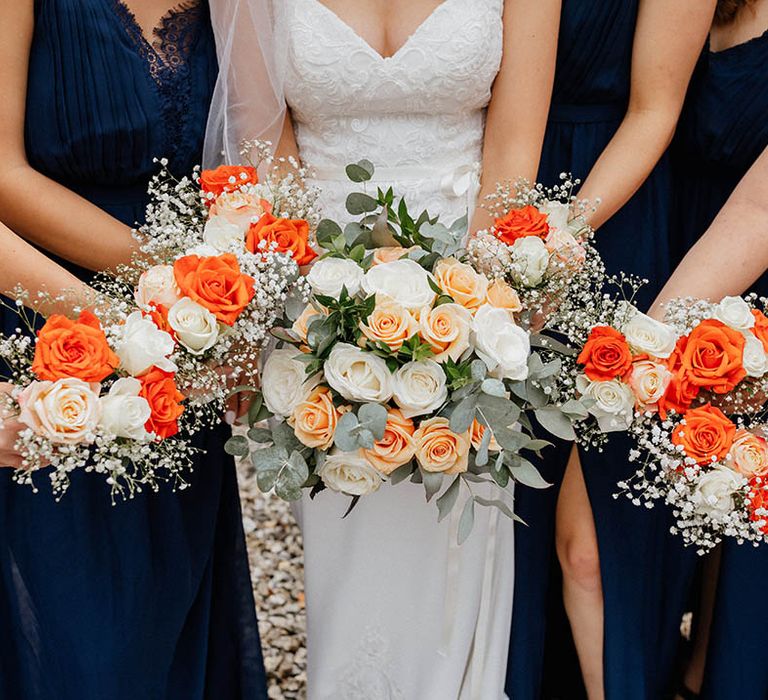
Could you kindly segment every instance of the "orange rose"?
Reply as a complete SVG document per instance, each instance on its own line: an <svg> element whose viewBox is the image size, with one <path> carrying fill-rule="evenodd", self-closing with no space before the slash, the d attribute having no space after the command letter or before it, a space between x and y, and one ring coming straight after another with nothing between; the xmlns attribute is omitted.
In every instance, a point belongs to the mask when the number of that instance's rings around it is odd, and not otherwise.
<svg viewBox="0 0 768 700"><path fill-rule="evenodd" d="M142 312L144 317L150 318L158 329L167 333L176 339L176 335L174 330L170 325L168 321L168 309L165 305L152 301L150 301L148 305L148 310Z"/></svg>
<svg viewBox="0 0 768 700"><path fill-rule="evenodd" d="M543 240L547 238L549 231L548 217L531 204L524 207L510 210L505 216L495 220L492 233L499 239L511 247L518 239L529 236L537 236Z"/></svg>
<svg viewBox="0 0 768 700"><path fill-rule="evenodd" d="M623 334L609 326L598 326L593 328L583 349L577 359L578 363L584 365L584 371L588 378L595 381L606 381L627 376L632 370L632 354Z"/></svg>
<svg viewBox="0 0 768 700"><path fill-rule="evenodd" d="M295 262L300 266L306 265L316 258L318 254L309 246L309 223L304 220L295 220L278 217L266 212L256 223L251 224L246 237L246 246L253 254L261 250L258 244L265 242L267 248L272 244L276 244L275 252L290 253Z"/></svg>
<svg viewBox="0 0 768 700"><path fill-rule="evenodd" d="M768 352L768 317L762 312L758 310L752 310L752 313L755 319L755 326L751 329L753 333L761 342L765 351Z"/></svg>
<svg viewBox="0 0 768 700"><path fill-rule="evenodd" d="M185 399L184 395L178 390L173 373L166 372L155 367L139 378L142 386L139 395L145 398L149 404L151 411L151 417L145 425L146 430L154 433L162 440L178 434L178 419L184 411L182 403Z"/></svg>
<svg viewBox="0 0 768 700"><path fill-rule="evenodd" d="M746 338L738 331L734 330L717 320L704 320L686 337L680 338L673 354L680 365L680 370L684 378L694 386L709 389L716 393L728 393L747 375L743 365L743 354Z"/></svg>
<svg viewBox="0 0 768 700"><path fill-rule="evenodd" d="M664 394L657 404L660 417L666 421L669 411L673 411L679 414L685 414L700 391L699 387L693 385L683 377L679 371L673 374L673 375L667 388Z"/></svg>
<svg viewBox="0 0 768 700"><path fill-rule="evenodd" d="M254 296L254 280L250 276L242 274L236 256L230 253L217 256L205 257L191 255L178 259L174 264L174 274L181 293L209 310L223 323L232 326Z"/></svg>
<svg viewBox="0 0 768 700"><path fill-rule="evenodd" d="M754 479L750 481L750 501L749 505L750 515L750 521L755 522L764 521L764 525L760 528L763 533L768 534L768 515L763 514L759 514L755 511L762 510L768 511L768 490L765 479Z"/></svg>
<svg viewBox="0 0 768 700"><path fill-rule="evenodd" d="M334 405L331 390L326 386L317 386L310 393L305 400L298 404L288 422L294 430L296 436L305 446L322 450L326 450L331 447L339 418L348 411L348 407L339 408Z"/></svg>
<svg viewBox="0 0 768 700"><path fill-rule="evenodd" d="M259 181L256 169L250 166L231 166L223 165L213 170L203 170L200 176L200 184L202 191L213 196L207 200L210 205L215 198L226 192L232 192L247 184L255 185Z"/></svg>
<svg viewBox="0 0 768 700"><path fill-rule="evenodd" d="M681 446L687 456L694 460L697 464L704 465L709 464L714 460L724 460L731 448L736 432L736 426L721 411L710 404L687 411L682 422L673 430L672 437L673 444Z"/></svg>
<svg viewBox="0 0 768 700"><path fill-rule="evenodd" d="M385 475L389 475L397 469L411 461L415 453L415 444L413 438L415 427L412 420L404 417L399 409L391 409L388 414L386 426L383 438L375 442L373 448L360 450L364 457L380 472Z"/></svg>
<svg viewBox="0 0 768 700"><path fill-rule="evenodd" d="M450 430L448 418L437 417L422 422L414 437L416 444L416 456L420 465L425 471L433 473L456 474L466 472L468 468L468 460L471 443L469 432L457 434Z"/></svg>
<svg viewBox="0 0 768 700"><path fill-rule="evenodd" d="M119 358L111 349L98 320L91 312L83 311L76 322L61 315L52 315L38 333L32 370L39 379L53 381L64 378L77 378L89 383L100 382L113 373L120 363Z"/></svg>

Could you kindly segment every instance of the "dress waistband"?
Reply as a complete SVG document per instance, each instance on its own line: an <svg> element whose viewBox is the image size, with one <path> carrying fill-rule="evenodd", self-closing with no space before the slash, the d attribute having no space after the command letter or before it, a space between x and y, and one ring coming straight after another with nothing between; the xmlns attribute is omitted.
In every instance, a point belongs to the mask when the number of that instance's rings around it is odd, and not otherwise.
<svg viewBox="0 0 768 700"><path fill-rule="evenodd" d="M573 104L553 103L550 108L549 121L557 123L583 123L620 122L626 114L627 105L624 101L616 103L592 104Z"/></svg>

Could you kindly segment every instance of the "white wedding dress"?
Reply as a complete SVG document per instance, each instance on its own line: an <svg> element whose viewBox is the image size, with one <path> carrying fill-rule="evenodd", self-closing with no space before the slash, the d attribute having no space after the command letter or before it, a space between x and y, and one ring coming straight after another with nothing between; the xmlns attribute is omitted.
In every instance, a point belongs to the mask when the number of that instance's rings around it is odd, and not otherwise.
<svg viewBox="0 0 768 700"><path fill-rule="evenodd" d="M363 498L347 519L341 520L350 498L328 491L301 502L297 512L304 535L308 633L308 700L500 700L503 696L513 596L514 546L512 522L495 510L477 506L473 535L461 546L456 545L457 521L464 499L455 508L456 513L438 525L436 506L425 503L423 486L407 483L393 487L387 484L371 496ZM503 0L445 0L414 32L396 55L385 59L319 0L280 0L276 3L276 33L287 48L286 100L291 109L302 160L315 169L325 215L343 223L351 219L345 210L346 195L360 187L346 180L344 165L367 157L378 168L373 181L407 196L413 214L427 208L449 224L473 207L478 190L475 172L481 158L485 109L501 61Z"/></svg>

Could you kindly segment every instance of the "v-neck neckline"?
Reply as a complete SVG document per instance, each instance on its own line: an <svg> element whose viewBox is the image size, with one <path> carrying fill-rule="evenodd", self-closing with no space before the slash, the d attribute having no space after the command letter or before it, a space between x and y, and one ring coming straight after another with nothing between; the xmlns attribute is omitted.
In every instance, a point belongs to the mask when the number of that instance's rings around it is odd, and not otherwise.
<svg viewBox="0 0 768 700"><path fill-rule="evenodd" d="M450 4L452 0L444 0L431 11L415 28L404 42L395 52L390 55L384 55L375 48L364 38L360 34L356 29L320 0L307 0L318 6L330 16L359 42L363 45L382 62L386 62L396 60L410 45L429 25L440 12Z"/></svg>

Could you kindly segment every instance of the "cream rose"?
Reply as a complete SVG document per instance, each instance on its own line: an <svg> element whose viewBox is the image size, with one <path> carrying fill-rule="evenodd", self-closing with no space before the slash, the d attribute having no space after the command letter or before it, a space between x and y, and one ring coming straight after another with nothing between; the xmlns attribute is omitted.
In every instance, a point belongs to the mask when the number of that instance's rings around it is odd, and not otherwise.
<svg viewBox="0 0 768 700"><path fill-rule="evenodd" d="M448 396L445 373L439 364L433 360L406 363L394 374L392 383L394 400L402 411L403 415L407 418L424 415L434 412L444 404Z"/></svg>
<svg viewBox="0 0 768 700"><path fill-rule="evenodd" d="M456 303L472 311L480 307L485 301L489 285L488 279L474 270L470 265L460 262L454 258L444 258L438 262L434 269L434 275L438 285L444 293L452 297Z"/></svg>
<svg viewBox="0 0 768 700"><path fill-rule="evenodd" d="M244 249L245 245L244 231L240 227L228 221L223 217L219 216L213 216L208 219L205 225L203 233L203 241L217 251L220 252L238 251Z"/></svg>
<svg viewBox="0 0 768 700"><path fill-rule="evenodd" d="M174 271L172 265L157 265L148 269L141 275L134 295L137 303L141 308L147 309L151 302L164 305L169 308L181 298L180 292L175 282Z"/></svg>
<svg viewBox="0 0 768 700"><path fill-rule="evenodd" d="M352 496L363 496L368 495L378 490L383 481L381 473L376 469L359 453L348 453L334 452L327 457L318 471L320 477L325 485L332 490Z"/></svg>
<svg viewBox="0 0 768 700"><path fill-rule="evenodd" d="M716 520L721 520L734 510L735 505L733 497L742 484L742 478L730 469L722 467L718 467L701 474L692 494L692 501L700 511Z"/></svg>
<svg viewBox="0 0 768 700"><path fill-rule="evenodd" d="M374 266L365 275L362 282L362 288L366 295L380 295L387 296L396 301L409 310L416 310L432 304L436 295L430 285L430 279L434 282L434 278L415 261L408 259L403 259Z"/></svg>
<svg viewBox="0 0 768 700"><path fill-rule="evenodd" d="M402 347L403 343L418 333L419 325L411 313L398 303L386 297L377 297L375 307L365 323L359 323L363 334L361 342L366 338L375 343L385 343L392 351L396 352Z"/></svg>
<svg viewBox="0 0 768 700"><path fill-rule="evenodd" d="M542 240L536 236L525 236L517 240L511 248L512 258L515 270L513 274L519 283L529 287L535 287L541 283L548 267L550 254Z"/></svg>
<svg viewBox="0 0 768 700"><path fill-rule="evenodd" d="M218 217L237 227L242 241L251 223L258 220L265 212L262 201L254 194L237 190L233 192L225 192L218 196L210 210L210 215Z"/></svg>
<svg viewBox="0 0 768 700"><path fill-rule="evenodd" d="M760 378L768 372L768 357L762 344L755 336L750 333L745 333L745 344L743 354L743 365L748 377Z"/></svg>
<svg viewBox="0 0 768 700"><path fill-rule="evenodd" d="M402 412L396 409L391 409L388 414L384 435L381 440L375 442L373 448L361 450L361 455L375 468L384 475L389 475L397 469L411 461L415 454L415 443L413 439L415 428L413 421L404 416Z"/></svg>
<svg viewBox="0 0 768 700"><path fill-rule="evenodd" d="M392 387L391 374L384 359L374 354L345 343L339 343L334 347L324 365L326 380L331 387L347 400L357 402L386 403L392 396Z"/></svg>
<svg viewBox="0 0 768 700"><path fill-rule="evenodd" d="M288 421L293 428L297 438L307 447L323 450L329 449L332 445L339 417L349 410L348 407L339 408L334 405L333 399L330 389L325 386L316 386L306 398L297 405Z"/></svg>
<svg viewBox="0 0 768 700"><path fill-rule="evenodd" d="M219 336L219 326L215 314L190 299L185 297L176 303L168 312L168 323L175 332L179 342L193 354L200 355L214 346Z"/></svg>
<svg viewBox="0 0 768 700"><path fill-rule="evenodd" d="M625 325L622 330L628 343L634 352L647 354L657 358L668 358L674 350L677 340L677 334L672 327L637 311Z"/></svg>
<svg viewBox="0 0 768 700"><path fill-rule="evenodd" d="M327 258L318 261L312 266L307 276L308 281L314 293L339 299L342 289L345 286L350 296L355 296L359 293L364 274L363 269L354 261L350 259L332 258Z"/></svg>
<svg viewBox="0 0 768 700"><path fill-rule="evenodd" d="M663 396L672 378L672 374L665 365L648 360L633 363L632 372L629 379L629 383L636 398L638 407L644 410L655 405Z"/></svg>
<svg viewBox="0 0 768 700"><path fill-rule="evenodd" d="M491 283L488 287L486 298L486 303L494 307L505 309L505 310L512 314L522 311L522 304L517 293L511 286L501 279L497 279Z"/></svg>
<svg viewBox="0 0 768 700"><path fill-rule="evenodd" d="M210 245L205 243L202 243L189 249L185 253L186 256L195 255L201 257L216 257L221 254L217 249Z"/></svg>
<svg viewBox="0 0 768 700"><path fill-rule="evenodd" d="M538 207L541 212L547 216L547 221L550 228L550 232L557 231L567 231L569 227L570 211L570 206L564 202L554 201L546 201Z"/></svg>
<svg viewBox="0 0 768 700"><path fill-rule="evenodd" d="M472 324L472 344L481 360L485 363L491 375L498 378L519 381L526 379L528 375L528 360L531 348L529 334L513 322L506 310L484 304L477 312Z"/></svg>
<svg viewBox="0 0 768 700"><path fill-rule="evenodd" d="M48 381L34 382L21 391L17 398L21 410L18 420L39 435L56 444L76 444L93 441L100 417L100 406L98 393L100 388L99 384L89 384L79 379L65 378L54 382Z"/></svg>
<svg viewBox="0 0 768 700"><path fill-rule="evenodd" d="M468 468L468 458L471 444L470 433L457 434L450 430L448 418L436 417L422 423L414 435L414 439L416 443L416 457L419 464L425 471L433 473L456 474L466 472Z"/></svg>
<svg viewBox="0 0 768 700"><path fill-rule="evenodd" d="M631 387L619 380L601 381L591 381L584 375L578 375L576 385L579 392L588 398L592 399L594 403L588 410L596 419L601 431L606 433L627 430L632 423L634 412L635 398Z"/></svg>
<svg viewBox="0 0 768 700"><path fill-rule="evenodd" d="M114 382L108 393L100 399L101 413L99 425L106 433L122 438L143 441L151 439L151 434L144 428L151 416L151 408L147 400L139 395L142 387L141 382L134 378L121 378Z"/></svg>
<svg viewBox="0 0 768 700"><path fill-rule="evenodd" d="M470 335L472 320L471 312L457 304L443 304L434 308L424 307L419 314L419 335L425 343L429 344L435 354L433 359L438 362L443 362L450 358L457 361L470 346Z"/></svg>
<svg viewBox="0 0 768 700"><path fill-rule="evenodd" d="M729 467L748 479L756 477L765 477L768 473L768 444L766 440L745 430L738 430L736 434L726 462Z"/></svg>
<svg viewBox="0 0 768 700"><path fill-rule="evenodd" d="M287 347L273 351L267 359L261 372L262 394L267 408L277 417L286 418L292 415L298 404L303 401L318 382L319 377L308 378L306 374L306 365L295 358L300 354L294 347Z"/></svg>
<svg viewBox="0 0 768 700"><path fill-rule="evenodd" d="M177 367L168 357L173 353L175 346L174 340L167 332L159 330L151 319L143 317L140 311L135 311L128 316L121 330L121 335L115 345L115 351L120 359L122 368L132 376L140 376L155 366L164 371L175 372Z"/></svg>
<svg viewBox="0 0 768 700"><path fill-rule="evenodd" d="M726 325L736 330L744 331L753 327L755 320L749 305L743 298L734 296L726 296L716 305L713 316Z"/></svg>

